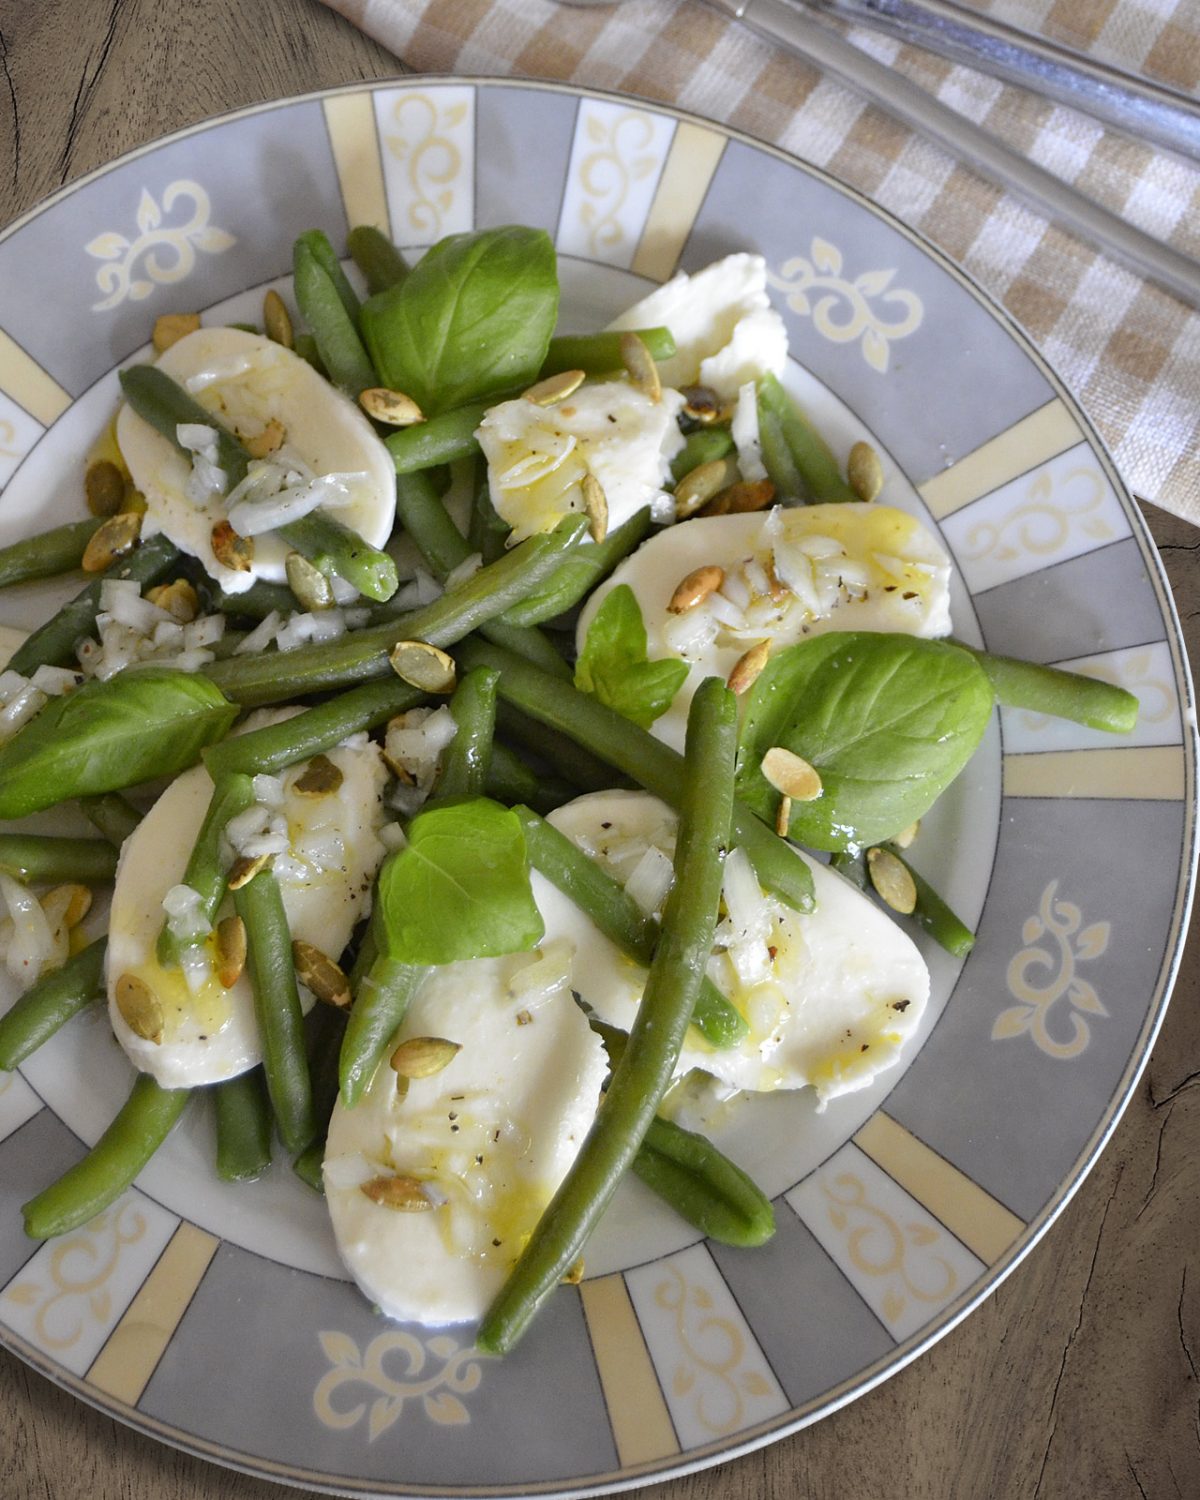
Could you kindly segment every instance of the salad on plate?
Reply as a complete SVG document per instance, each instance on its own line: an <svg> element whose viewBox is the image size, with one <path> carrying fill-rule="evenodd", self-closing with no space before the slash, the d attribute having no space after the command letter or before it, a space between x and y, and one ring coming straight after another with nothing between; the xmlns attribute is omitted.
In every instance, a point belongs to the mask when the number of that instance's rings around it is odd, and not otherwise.
<svg viewBox="0 0 1200 1500"><path fill-rule="evenodd" d="M99 997L133 1070L129 1098L91 1153L24 1206L26 1232L42 1240L85 1224L131 1183L187 1107L214 1109L219 1175L251 1181L280 1149L327 1205L340 1256L365 1295L389 1317L431 1324L478 1322L481 1349L510 1349L556 1284L582 1276L587 1238L629 1170L704 1235L752 1247L774 1232L770 1199L706 1134L707 1122L764 1094L811 1087L821 1107L895 1067L918 1027L931 986L914 928L961 956L973 935L905 857L925 815L970 759L999 700L1120 733L1133 727L1137 699L1108 683L975 650L952 638L949 558L933 530L889 496L884 462L867 441L836 454L787 391L787 333L767 294L764 261L744 252L671 279L601 331L557 336L559 274L545 233L513 225L444 239L410 267L376 229L352 231L349 270L319 231L294 245L293 304L269 290L258 325L217 326L178 312L154 323L153 357L121 371L123 404L88 456L80 519L0 551L0 586L83 568L83 591L14 648L0 676L0 819L17 820L75 802L97 837L0 832L3 961L20 994L0 1021L0 1068L10 1069ZM104 921L91 893L113 886Z"/></svg>

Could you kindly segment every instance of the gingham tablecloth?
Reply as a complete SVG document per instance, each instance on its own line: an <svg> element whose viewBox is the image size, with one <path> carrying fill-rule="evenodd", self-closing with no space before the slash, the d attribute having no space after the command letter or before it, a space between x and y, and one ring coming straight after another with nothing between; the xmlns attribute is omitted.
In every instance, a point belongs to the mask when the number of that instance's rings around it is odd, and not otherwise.
<svg viewBox="0 0 1200 1500"><path fill-rule="evenodd" d="M1129 487L1139 496L1200 524L1200 313L1122 269L816 69L695 0L629 0L619 5L571 9L546 0L324 0L420 72L511 74L559 79L668 102L770 141L857 187L945 250L1019 320L1082 403L1106 441ZM1187 254L1200 258L1200 167L1107 130L1087 116L856 27L848 35L861 46L1086 193ZM1200 0L984 0L974 8L1191 93L1200 82Z"/></svg>

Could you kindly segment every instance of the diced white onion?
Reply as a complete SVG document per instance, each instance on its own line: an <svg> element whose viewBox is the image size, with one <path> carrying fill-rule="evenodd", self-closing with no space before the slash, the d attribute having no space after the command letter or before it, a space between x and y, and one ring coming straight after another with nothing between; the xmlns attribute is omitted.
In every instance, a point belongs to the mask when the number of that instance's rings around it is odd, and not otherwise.
<svg viewBox="0 0 1200 1500"><path fill-rule="evenodd" d="M673 868L671 860L658 848L651 844L645 851L623 884L626 892L645 915L654 915L659 911L671 887L673 880Z"/></svg>
<svg viewBox="0 0 1200 1500"><path fill-rule="evenodd" d="M722 881L722 892L729 919L738 939L765 939L771 931L773 908L768 899L764 896L750 860L744 849L738 847L731 850L725 859Z"/></svg>
<svg viewBox="0 0 1200 1500"><path fill-rule="evenodd" d="M556 938L540 947L533 960L516 970L509 982L509 993L523 1008L534 1009L570 986L571 966L574 953L573 945L566 938Z"/></svg>
<svg viewBox="0 0 1200 1500"><path fill-rule="evenodd" d="M252 777L252 789L256 802L272 809L278 809L283 806L285 791L282 779L271 774L261 773Z"/></svg>
<svg viewBox="0 0 1200 1500"><path fill-rule="evenodd" d="M71 691L79 684L79 674L68 669L47 665L41 665L35 671L30 680L35 687L49 696L59 696Z"/></svg>
<svg viewBox="0 0 1200 1500"><path fill-rule="evenodd" d="M35 894L8 874L0 872L0 892L3 896L12 922L13 931L5 956L6 969L25 989L29 987L38 977L54 949L53 934L45 913Z"/></svg>
<svg viewBox="0 0 1200 1500"><path fill-rule="evenodd" d="M447 575L444 584L445 591L451 591L472 577L483 565L482 553L475 552L470 554Z"/></svg>
<svg viewBox="0 0 1200 1500"><path fill-rule="evenodd" d="M234 648L234 654L259 654L267 648L283 626L283 616L277 611L273 610Z"/></svg>
<svg viewBox="0 0 1200 1500"><path fill-rule="evenodd" d="M738 467L744 480L751 482L760 481L768 477L766 468L762 461L757 402L757 394L754 382L750 381L740 386L730 429L737 452Z"/></svg>
<svg viewBox="0 0 1200 1500"><path fill-rule="evenodd" d="M398 822L390 822L382 825L378 831L378 836L385 849L391 852L406 847L407 839L403 826Z"/></svg>
<svg viewBox="0 0 1200 1500"><path fill-rule="evenodd" d="M8 702L0 712L0 742L8 738L38 713L47 701L47 696L37 687L30 683Z"/></svg>

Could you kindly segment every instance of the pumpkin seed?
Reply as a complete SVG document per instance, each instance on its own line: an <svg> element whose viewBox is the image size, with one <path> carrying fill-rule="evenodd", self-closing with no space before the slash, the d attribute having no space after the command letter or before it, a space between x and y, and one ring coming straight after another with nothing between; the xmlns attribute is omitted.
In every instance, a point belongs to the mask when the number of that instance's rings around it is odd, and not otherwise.
<svg viewBox="0 0 1200 1500"><path fill-rule="evenodd" d="M425 420L423 412L414 399L402 392L383 387L366 388L359 394L359 402L365 412L376 421L394 427L406 427L418 424Z"/></svg>
<svg viewBox="0 0 1200 1500"><path fill-rule="evenodd" d="M675 488L675 495L677 518L682 519L692 515L738 478L737 464L731 459L723 458L702 463L682 477Z"/></svg>
<svg viewBox="0 0 1200 1500"><path fill-rule="evenodd" d="M331 582L322 571L300 553L292 551L285 557L285 571L288 584L299 603L312 612L332 608L336 602Z"/></svg>
<svg viewBox="0 0 1200 1500"><path fill-rule="evenodd" d="M361 1191L376 1204L395 1211L408 1212L423 1212L434 1208L433 1202L426 1194L420 1181L412 1177L380 1175L361 1185Z"/></svg>
<svg viewBox="0 0 1200 1500"><path fill-rule="evenodd" d="M142 522L141 514L126 511L118 513L103 521L88 541L81 560L83 570L89 572L102 572L118 559L131 551L139 539Z"/></svg>
<svg viewBox="0 0 1200 1500"><path fill-rule="evenodd" d="M226 518L214 524L211 533L211 543L214 556L219 563L234 571L249 571L252 565L254 550L253 538L240 537Z"/></svg>
<svg viewBox="0 0 1200 1500"><path fill-rule="evenodd" d="M75 927L87 914L92 904L92 893L87 887L80 884L71 883L55 887L39 899L52 928L61 925L69 930Z"/></svg>
<svg viewBox="0 0 1200 1500"><path fill-rule="evenodd" d="M274 856L270 854L261 854L253 856L238 856L230 869L227 880L228 889L232 891L239 889L248 883L263 870L269 868L273 862Z"/></svg>
<svg viewBox="0 0 1200 1500"><path fill-rule="evenodd" d="M769 506L775 497L775 485L768 479L753 481L737 481L718 493L701 514L740 514L757 512Z"/></svg>
<svg viewBox="0 0 1200 1500"><path fill-rule="evenodd" d="M792 801L791 796L783 795L777 808L775 830L779 837L786 838L789 832Z"/></svg>
<svg viewBox="0 0 1200 1500"><path fill-rule="evenodd" d="M746 651L736 662L729 675L727 682L729 689L737 695L741 695L751 687L766 666L770 649L770 641L761 641Z"/></svg>
<svg viewBox="0 0 1200 1500"><path fill-rule="evenodd" d="M453 690L456 680L456 670L453 658L439 648L422 641L400 641L393 649L389 657L392 668L401 679L426 692L445 695Z"/></svg>
<svg viewBox="0 0 1200 1500"><path fill-rule="evenodd" d="M915 908L917 900L917 890L912 874L901 860L889 851L874 846L867 853L868 868L873 887L887 906L901 914L911 914Z"/></svg>
<svg viewBox="0 0 1200 1500"><path fill-rule="evenodd" d="M761 762L762 773L768 782L785 796L797 801L812 801L822 794L822 783L818 772L808 761L783 747L776 746L768 749Z"/></svg>
<svg viewBox="0 0 1200 1500"><path fill-rule="evenodd" d="M411 1080L431 1077L441 1072L461 1050L461 1044L441 1037L414 1037L401 1042L391 1055L390 1064L399 1077Z"/></svg>
<svg viewBox="0 0 1200 1500"><path fill-rule="evenodd" d="M289 349L294 349L295 341L293 325L288 308L277 291L271 289L265 294L263 304L263 323L267 338Z"/></svg>
<svg viewBox="0 0 1200 1500"><path fill-rule="evenodd" d="M620 352L622 361L633 385L653 402L661 400L661 381L657 367L644 341L635 332L627 331L620 335Z"/></svg>
<svg viewBox="0 0 1200 1500"><path fill-rule="evenodd" d="M722 413L722 404L716 392L709 387L701 385L692 385L679 388L684 398L685 403L683 409L684 414L696 422L706 425L716 422Z"/></svg>
<svg viewBox="0 0 1200 1500"><path fill-rule="evenodd" d="M321 752L310 759L305 769L292 784L292 791L302 796L317 798L336 792L343 785L344 775L342 769Z"/></svg>
<svg viewBox="0 0 1200 1500"><path fill-rule="evenodd" d="M234 985L244 971L247 955L247 938L245 926L241 918L234 914L222 919L217 925L215 943L217 973L218 979L223 988L228 989Z"/></svg>
<svg viewBox="0 0 1200 1500"><path fill-rule="evenodd" d="M534 384L523 393L523 399L539 406L546 407L553 405L573 394L582 384L586 376L584 371L576 369L560 372Z"/></svg>
<svg viewBox="0 0 1200 1500"><path fill-rule="evenodd" d="M145 982L136 976L127 973L119 976L115 989L115 1000L118 1012L134 1035L156 1044L161 1044L163 1032L164 1018L162 1006L155 994Z"/></svg>
<svg viewBox="0 0 1200 1500"><path fill-rule="evenodd" d="M584 509L589 521L589 534L596 543L602 542L607 534L608 526L608 509L606 497L600 483L592 473L586 473L582 481L582 493Z"/></svg>
<svg viewBox="0 0 1200 1500"><path fill-rule="evenodd" d="M345 1008L350 1004L351 996L349 981L345 973L336 962L314 945L298 939L292 942L293 960L298 979L316 995L317 999L338 1008Z"/></svg>
<svg viewBox="0 0 1200 1500"><path fill-rule="evenodd" d="M848 456L847 475L849 485L863 502L872 502L878 497L883 485L883 473L881 461L875 449L868 443L860 441L853 445Z"/></svg>
<svg viewBox="0 0 1200 1500"><path fill-rule="evenodd" d="M101 459L91 464L85 474L85 492L88 509L91 514L98 517L114 516L123 506L126 494L126 482L125 477L118 465L109 460Z"/></svg>
<svg viewBox="0 0 1200 1500"><path fill-rule="evenodd" d="M152 344L156 352L161 354L185 336L200 329L200 317L198 313L168 313L156 318L152 333Z"/></svg>
<svg viewBox="0 0 1200 1500"><path fill-rule="evenodd" d="M148 590L145 597L151 603L170 614L175 621L182 624L192 622L199 613L199 597L194 587L187 579L179 578L168 584L158 585Z"/></svg>
<svg viewBox="0 0 1200 1500"><path fill-rule="evenodd" d="M686 575L675 588L667 607L669 612L676 614L684 613L702 603L707 597L720 588L724 581L724 570L716 565L703 565Z"/></svg>
<svg viewBox="0 0 1200 1500"><path fill-rule="evenodd" d="M261 432L253 436L242 439L243 445L252 458L262 459L277 451L286 439L286 430L277 418L271 418Z"/></svg>

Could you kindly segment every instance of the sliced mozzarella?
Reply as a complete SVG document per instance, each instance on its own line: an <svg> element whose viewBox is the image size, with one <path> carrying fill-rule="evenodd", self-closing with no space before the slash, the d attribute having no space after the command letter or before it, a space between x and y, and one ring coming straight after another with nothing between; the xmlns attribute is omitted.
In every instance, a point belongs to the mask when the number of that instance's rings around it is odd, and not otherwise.
<svg viewBox="0 0 1200 1500"><path fill-rule="evenodd" d="M163 969L156 960L156 943L164 918L163 897L183 880L186 863L212 794L212 781L204 767L196 767L171 784L123 847L113 893L106 967L109 1014L114 1033L135 1066L168 1088L207 1084L230 1078L254 1066L262 1057L249 977L244 973L229 990L221 987L210 962L194 979L195 993L179 968ZM321 797L302 796L291 789L305 764L283 773L284 795L280 811L287 824L289 849L275 866L292 935L337 959L357 922L369 909L369 888L385 852L378 833L384 821L382 797L387 775L377 748L362 735L327 754L344 775L339 789ZM134 1034L116 1007L117 982L127 973L147 984L163 1009L163 1035L158 1043ZM233 912L228 897L219 915Z"/></svg>
<svg viewBox="0 0 1200 1500"><path fill-rule="evenodd" d="M402 1096L390 1066L382 1064L361 1101L351 1110L337 1103L328 1132L324 1169L325 1193L340 1254L364 1294L392 1318L440 1324L479 1319L501 1286L545 1207L570 1166L590 1126L607 1068L604 1049L569 992L569 955L563 956L554 984L535 971L547 960L528 953L453 963L433 970L418 992L394 1041L430 1035L458 1042L462 1048L440 1073L410 1082ZM381 1206L364 1192L362 1185L379 1176L409 1177L421 1183L433 1207L422 1213Z"/></svg>
<svg viewBox="0 0 1200 1500"><path fill-rule="evenodd" d="M661 400L653 401L626 381L611 381L583 386L565 400L545 407L519 397L488 410L477 434L487 460L490 493L497 513L512 527L510 545L554 527L567 513L584 511L583 479L590 471L605 493L609 528L613 530L640 510L663 498L670 479L669 461L684 443L675 420L683 401L675 391L664 391Z"/></svg>
<svg viewBox="0 0 1200 1500"><path fill-rule="evenodd" d="M699 383L711 387L723 400L733 401L742 385L765 374L782 374L787 356L787 334L781 316L771 308L766 287L766 264L761 256L737 252L690 275L682 272L627 310L609 326L615 330L666 326L674 336L677 354L658 365L663 384L676 387Z"/></svg>
<svg viewBox="0 0 1200 1500"><path fill-rule="evenodd" d="M731 945L714 955L709 974L749 1022L749 1035L735 1048L714 1050L690 1029L677 1072L701 1068L732 1088L762 1091L813 1086L821 1102L863 1087L897 1060L919 1021L929 995L929 974L917 948L886 914L839 875L805 856L813 875L817 905L811 914L799 914L732 885L726 890L730 912L717 934ZM605 1021L626 1030L633 1024L647 972L623 954L563 895L534 872L534 888L549 936L568 936L576 948L572 982L587 1004ZM551 813L550 821L618 879L636 847L652 846L672 855L677 820L670 809L647 793L618 791L585 795Z"/></svg>
<svg viewBox="0 0 1200 1500"><path fill-rule="evenodd" d="M580 616L577 641L581 650L592 618L610 589L624 582L636 593L646 627L649 659L675 655L690 663L690 674L667 712L654 723L653 733L682 750L691 695L706 675L727 677L740 656L758 641L769 640L778 648L829 630L887 631L932 637L949 633L949 558L933 534L920 522L901 510L877 504L848 503L774 509L767 513L693 519L674 526L644 544L591 595ZM721 589L681 615L667 609L678 583L695 569L714 564L726 573Z"/></svg>
<svg viewBox="0 0 1200 1500"><path fill-rule="evenodd" d="M320 504L374 547L385 545L394 521L395 479L391 457L360 410L297 355L264 337L233 328L201 328L176 342L157 360L158 368L183 387L222 424L246 438L256 437L274 420L284 428L284 443L254 474L247 490L292 473L292 510L299 515L308 503ZM196 467L172 444L126 405L117 418L117 439L136 486L146 497L145 536L164 532L179 548L197 557L226 593L243 592L256 578L284 582L287 545L276 535L255 536L253 564L249 571L235 571L216 561L210 540L213 526L228 516L226 502L200 482L212 472L203 432L184 433L198 453ZM278 511L280 505L267 497L259 503ZM240 508L250 512L254 501L251 493Z"/></svg>

